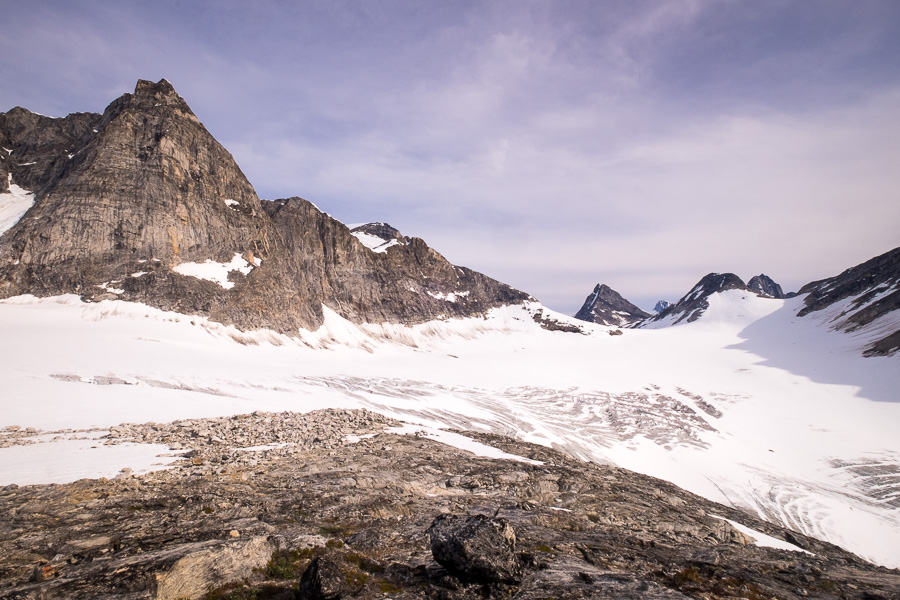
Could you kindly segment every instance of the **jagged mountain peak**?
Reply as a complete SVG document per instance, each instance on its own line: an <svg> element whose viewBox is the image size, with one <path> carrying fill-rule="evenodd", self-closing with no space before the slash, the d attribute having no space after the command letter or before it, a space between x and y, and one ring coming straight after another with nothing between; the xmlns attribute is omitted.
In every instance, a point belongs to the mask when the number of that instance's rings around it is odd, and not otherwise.
<svg viewBox="0 0 900 600"><path fill-rule="evenodd" d="M747 288L762 297L766 297L778 299L784 299L785 295L780 285L771 278L764 274L760 274L751 278L747 284Z"/></svg>
<svg viewBox="0 0 900 600"><path fill-rule="evenodd" d="M625 299L617 292L605 284L597 283L592 292L586 299L582 307L575 315L576 319L599 324L619 327L631 325L651 316L649 314Z"/></svg>
<svg viewBox="0 0 900 600"><path fill-rule="evenodd" d="M145 109L158 109L162 107L174 108L196 118L186 101L177 93L173 85L165 78L155 83L147 80L138 80L133 94L127 94L122 97L123 101L134 108Z"/></svg>
<svg viewBox="0 0 900 600"><path fill-rule="evenodd" d="M438 318L482 315L493 307L527 301L530 296L474 271L453 266L421 240L404 238L386 223L369 228L378 235L390 235L396 252L373 252L360 244L348 228L301 198L263 203L232 157L205 128L168 81L138 81L134 92L112 101L102 114L70 115L63 119L36 118L22 110L0 115L0 145L8 150L0 165L6 180L29 186L35 202L0 238L0 298L24 294L44 296L72 293L90 301L119 299L142 302L158 308L199 315L246 329L268 328L291 334L299 328L316 329L324 323L324 305L349 321L418 323Z"/></svg>
<svg viewBox="0 0 900 600"><path fill-rule="evenodd" d="M653 311L657 314L668 308L671 304L667 301L663 300L659 300L655 305Z"/></svg>

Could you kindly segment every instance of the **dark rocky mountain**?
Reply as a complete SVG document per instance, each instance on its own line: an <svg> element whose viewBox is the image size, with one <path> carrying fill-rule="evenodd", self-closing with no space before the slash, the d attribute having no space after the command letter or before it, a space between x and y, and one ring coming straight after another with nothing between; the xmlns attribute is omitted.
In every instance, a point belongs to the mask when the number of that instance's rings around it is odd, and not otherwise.
<svg viewBox="0 0 900 600"><path fill-rule="evenodd" d="M468 269L453 266L421 240L412 237L380 254L367 249L340 223L300 198L262 202L230 154L216 141L166 80L155 83L139 80L134 92L112 102L102 114L76 114L53 120L17 107L0 116L0 174L35 193L34 206L0 238L0 298L28 293L40 296L74 293L89 301L116 299L143 302L162 309L200 315L245 329L270 328L289 334L300 328L315 329L323 323L323 304L352 321L419 323L436 318L480 315L492 307L525 301L531 296ZM208 272L218 270L218 280Z"/></svg>
<svg viewBox="0 0 900 600"><path fill-rule="evenodd" d="M708 297L714 293L734 289L746 290L747 286L739 277L732 273L710 273L704 277L693 287L691 291L674 304L669 306L646 321L648 323L656 322L668 317L674 318L672 325L684 321L689 323L697 320L709 308Z"/></svg>
<svg viewBox="0 0 900 600"><path fill-rule="evenodd" d="M659 300L655 305L653 311L657 314L667 309L671 304L667 301L663 300Z"/></svg>
<svg viewBox="0 0 900 600"><path fill-rule="evenodd" d="M630 325L652 316L628 301L615 291L604 284L597 284L591 294L586 299L582 307L574 316L577 319L604 325L619 327Z"/></svg>
<svg viewBox="0 0 900 600"><path fill-rule="evenodd" d="M747 284L747 289L756 293L758 296L779 299L785 298L785 295L780 285L764 274L760 274L751 278Z"/></svg>
<svg viewBox="0 0 900 600"><path fill-rule="evenodd" d="M824 311L826 313L839 307L836 313L827 315L835 327L844 331L852 332L875 325L877 321L900 309L900 247L846 270L835 277L809 283L801 288L797 294L808 294L804 300L805 307L797 313L799 317ZM900 317L885 322L878 333L878 338L865 349L864 354L871 356L892 354L900 349Z"/></svg>
<svg viewBox="0 0 900 600"><path fill-rule="evenodd" d="M663 481L615 467L578 461L555 450L491 434L467 432L467 436L522 459L482 458L419 435L395 435L385 430L397 422L367 411L328 410L309 413L267 413L114 427L106 443L155 442L179 448L181 456L173 468L137 477L124 473L114 479L83 480L63 485L6 486L0 489L0 597L20 600L45 598L96 599L301 599L316 598L477 600L495 598L665 600L736 598L760 599L885 600L900 598L900 572L873 565L835 546L760 520L757 516L700 498ZM795 550L781 550L755 544L764 534L793 545Z"/></svg>

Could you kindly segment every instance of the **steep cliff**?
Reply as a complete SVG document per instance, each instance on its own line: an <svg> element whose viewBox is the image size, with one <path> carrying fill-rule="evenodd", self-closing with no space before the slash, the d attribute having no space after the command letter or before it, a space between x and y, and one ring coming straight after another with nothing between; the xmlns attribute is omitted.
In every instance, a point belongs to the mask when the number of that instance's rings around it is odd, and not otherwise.
<svg viewBox="0 0 900 600"><path fill-rule="evenodd" d="M420 240L412 239L382 254L373 253L352 236L347 228L301 199L262 202L232 156L216 141L166 79L157 83L139 81L133 94L126 94L109 105L103 114L77 114L56 120L16 108L0 116L0 145L7 150L0 165L7 188L10 182L35 193L34 205L0 238L0 296L78 294L85 300L118 299L143 302L162 309L202 315L243 328L271 328L288 334L298 328L316 329L323 322L323 303L353 322L381 321L415 323L443 317L479 315L493 306L524 301L530 296L470 270L454 267Z"/></svg>

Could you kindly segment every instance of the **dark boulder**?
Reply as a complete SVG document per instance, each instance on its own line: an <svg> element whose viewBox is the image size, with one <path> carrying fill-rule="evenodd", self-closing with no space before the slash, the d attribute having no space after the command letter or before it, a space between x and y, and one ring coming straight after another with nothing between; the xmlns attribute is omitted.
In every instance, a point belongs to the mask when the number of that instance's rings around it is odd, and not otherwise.
<svg viewBox="0 0 900 600"><path fill-rule="evenodd" d="M446 515L439 515L433 522L428 531L431 541L431 549L434 559L450 572L464 579L479 583L517 583L521 581L522 569L520 562L515 553L516 536L514 531L508 522L503 519L489 517L478 514L466 517Z"/></svg>
<svg viewBox="0 0 900 600"><path fill-rule="evenodd" d="M336 562L326 557L315 557L300 578L299 587L301 597L310 600L338 600L350 591L344 573Z"/></svg>

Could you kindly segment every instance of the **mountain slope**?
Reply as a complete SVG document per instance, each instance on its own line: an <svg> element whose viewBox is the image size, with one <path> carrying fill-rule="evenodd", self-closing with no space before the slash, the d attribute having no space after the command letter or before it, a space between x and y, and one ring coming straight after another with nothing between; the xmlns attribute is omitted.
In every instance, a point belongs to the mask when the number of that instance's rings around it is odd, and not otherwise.
<svg viewBox="0 0 900 600"><path fill-rule="evenodd" d="M869 333L875 338L865 349L866 355L875 356L892 354L900 348L900 247L849 269L834 277L810 283L803 287L798 294L805 295L803 308L798 312L798 316L819 315L837 329L850 333Z"/></svg>
<svg viewBox="0 0 900 600"><path fill-rule="evenodd" d="M481 314L488 308L527 300L531 297L482 275L452 265L418 239L381 257L370 252L341 225L302 199L262 202L229 153L213 138L167 81L156 82L139 81L133 94L126 94L109 105L103 115L71 115L64 119L48 119L18 108L0 116L0 139L11 146L3 164L11 180L35 192L35 204L0 239L0 298L26 294L45 296L74 293L86 300L118 299L142 302L161 309L201 315L245 329L268 328L285 333L317 328L323 324L323 304L351 321L422 322L443 317Z"/></svg>
<svg viewBox="0 0 900 600"><path fill-rule="evenodd" d="M710 273L702 278L689 292L674 304L669 305L642 323L640 327L658 327L678 324L683 322L691 323L700 318L709 307L708 298L713 294L730 290L747 290L747 286L739 277L732 273Z"/></svg>
<svg viewBox="0 0 900 600"><path fill-rule="evenodd" d="M651 315L628 301L615 291L604 284L597 284L592 293L586 299L584 304L575 315L576 319L604 325L620 327L633 324L651 316Z"/></svg>

